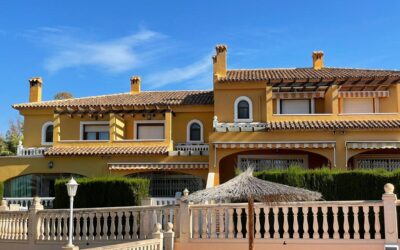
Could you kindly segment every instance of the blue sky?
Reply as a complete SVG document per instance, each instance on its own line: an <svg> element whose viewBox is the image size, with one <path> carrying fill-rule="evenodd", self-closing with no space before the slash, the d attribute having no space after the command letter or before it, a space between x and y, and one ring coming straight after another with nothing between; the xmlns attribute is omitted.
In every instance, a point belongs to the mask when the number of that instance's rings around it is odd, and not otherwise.
<svg viewBox="0 0 400 250"><path fill-rule="evenodd" d="M50 100L57 92L68 91L77 97L130 91L129 79L133 74L142 76L142 90L203 89L210 89L212 85L212 75L211 58L216 44L225 42L228 46L228 68L305 67L311 66L311 51L322 49L325 53L325 65L330 66L366 68L399 69L400 59L400 2L395 0L379 1L238 1L218 1L214 0L184 1L76 1L10 1L0 0L0 73L2 77L0 97L0 131L5 131L8 126L8 121L17 117L18 113L9 106L14 103L26 102L28 98L28 78L40 75L44 80L44 100Z"/></svg>

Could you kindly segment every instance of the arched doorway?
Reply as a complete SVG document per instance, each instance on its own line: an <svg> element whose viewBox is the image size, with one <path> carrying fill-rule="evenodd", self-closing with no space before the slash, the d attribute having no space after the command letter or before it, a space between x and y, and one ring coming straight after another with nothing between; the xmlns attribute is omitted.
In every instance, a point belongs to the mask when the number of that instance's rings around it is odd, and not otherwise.
<svg viewBox="0 0 400 250"><path fill-rule="evenodd" d="M276 169L285 169L294 166L312 169L331 166L329 159L319 154L301 150L273 149L268 150L253 150L237 152L222 158L219 163L220 171L220 183L223 183L233 178L235 174L236 169L243 169L250 165L257 171Z"/></svg>
<svg viewBox="0 0 400 250"><path fill-rule="evenodd" d="M128 175L128 177L145 178L150 180L150 188L149 192L152 197L175 197L177 192L182 192L186 187L191 193L202 189L205 187L205 183L201 177L184 173L163 171L161 172L151 172L137 173Z"/></svg>

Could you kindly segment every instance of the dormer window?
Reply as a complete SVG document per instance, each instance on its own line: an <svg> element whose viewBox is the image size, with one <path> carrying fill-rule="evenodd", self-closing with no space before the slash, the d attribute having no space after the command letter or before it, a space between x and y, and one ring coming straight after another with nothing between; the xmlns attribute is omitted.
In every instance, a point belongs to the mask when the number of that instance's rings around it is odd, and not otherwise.
<svg viewBox="0 0 400 250"><path fill-rule="evenodd" d="M193 120L189 122L187 126L187 142L192 143L199 143L203 142L203 124L198 120Z"/></svg>
<svg viewBox="0 0 400 250"><path fill-rule="evenodd" d="M51 122L46 122L42 127L42 145L51 145L53 142L53 123Z"/></svg>
<svg viewBox="0 0 400 250"><path fill-rule="evenodd" d="M234 118L235 122L251 122L253 121L252 110L252 104L251 99L245 96L240 96L242 97L238 97L235 101L234 112Z"/></svg>

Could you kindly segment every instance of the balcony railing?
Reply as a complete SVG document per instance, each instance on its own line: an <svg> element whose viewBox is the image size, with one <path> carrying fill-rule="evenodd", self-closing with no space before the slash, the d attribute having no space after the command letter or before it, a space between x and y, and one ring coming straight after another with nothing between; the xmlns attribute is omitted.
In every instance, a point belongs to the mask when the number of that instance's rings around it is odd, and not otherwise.
<svg viewBox="0 0 400 250"><path fill-rule="evenodd" d="M170 152L170 155L179 155L183 156L194 155L208 155L209 153L209 145L207 144L202 143L200 144L175 144L174 149L174 151Z"/></svg>
<svg viewBox="0 0 400 250"><path fill-rule="evenodd" d="M46 152L48 148L46 147L34 147L24 148L24 145L23 147L22 142L20 142L17 148L17 156L31 157L32 156L41 156Z"/></svg>
<svg viewBox="0 0 400 250"><path fill-rule="evenodd" d="M32 205L33 201L33 197L5 197L2 199L6 200L8 206L13 205L11 204L16 204L20 206L20 210L28 210L28 208ZM56 197L40 197L40 203L46 208L52 208L53 206L53 202L55 198Z"/></svg>

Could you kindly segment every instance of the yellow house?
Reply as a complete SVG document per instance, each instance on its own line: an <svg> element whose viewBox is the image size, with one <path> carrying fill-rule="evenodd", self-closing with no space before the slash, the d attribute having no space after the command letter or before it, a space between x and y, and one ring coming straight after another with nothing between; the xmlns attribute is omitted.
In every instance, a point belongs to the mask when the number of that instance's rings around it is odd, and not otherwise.
<svg viewBox="0 0 400 250"><path fill-rule="evenodd" d="M19 146L17 156L0 158L0 180L5 182L5 196L53 195L52 186L55 178L72 174L86 176L114 175L147 177L152 179L150 194L157 197L169 197L186 188L192 191L225 182L234 176L235 167L243 168L251 164L258 170L277 168L284 169L294 165L306 168L330 167L347 169L360 168L385 168L389 170L400 167L399 149L400 145L400 71L339 68L324 67L324 52L318 51L312 53L311 67L276 69L227 69L227 46L218 44L213 61L213 90L201 91L140 91L140 77L131 77L131 91L127 93L48 101L42 101L42 78L29 79L30 89L29 102L12 106L24 117L24 143Z"/></svg>

